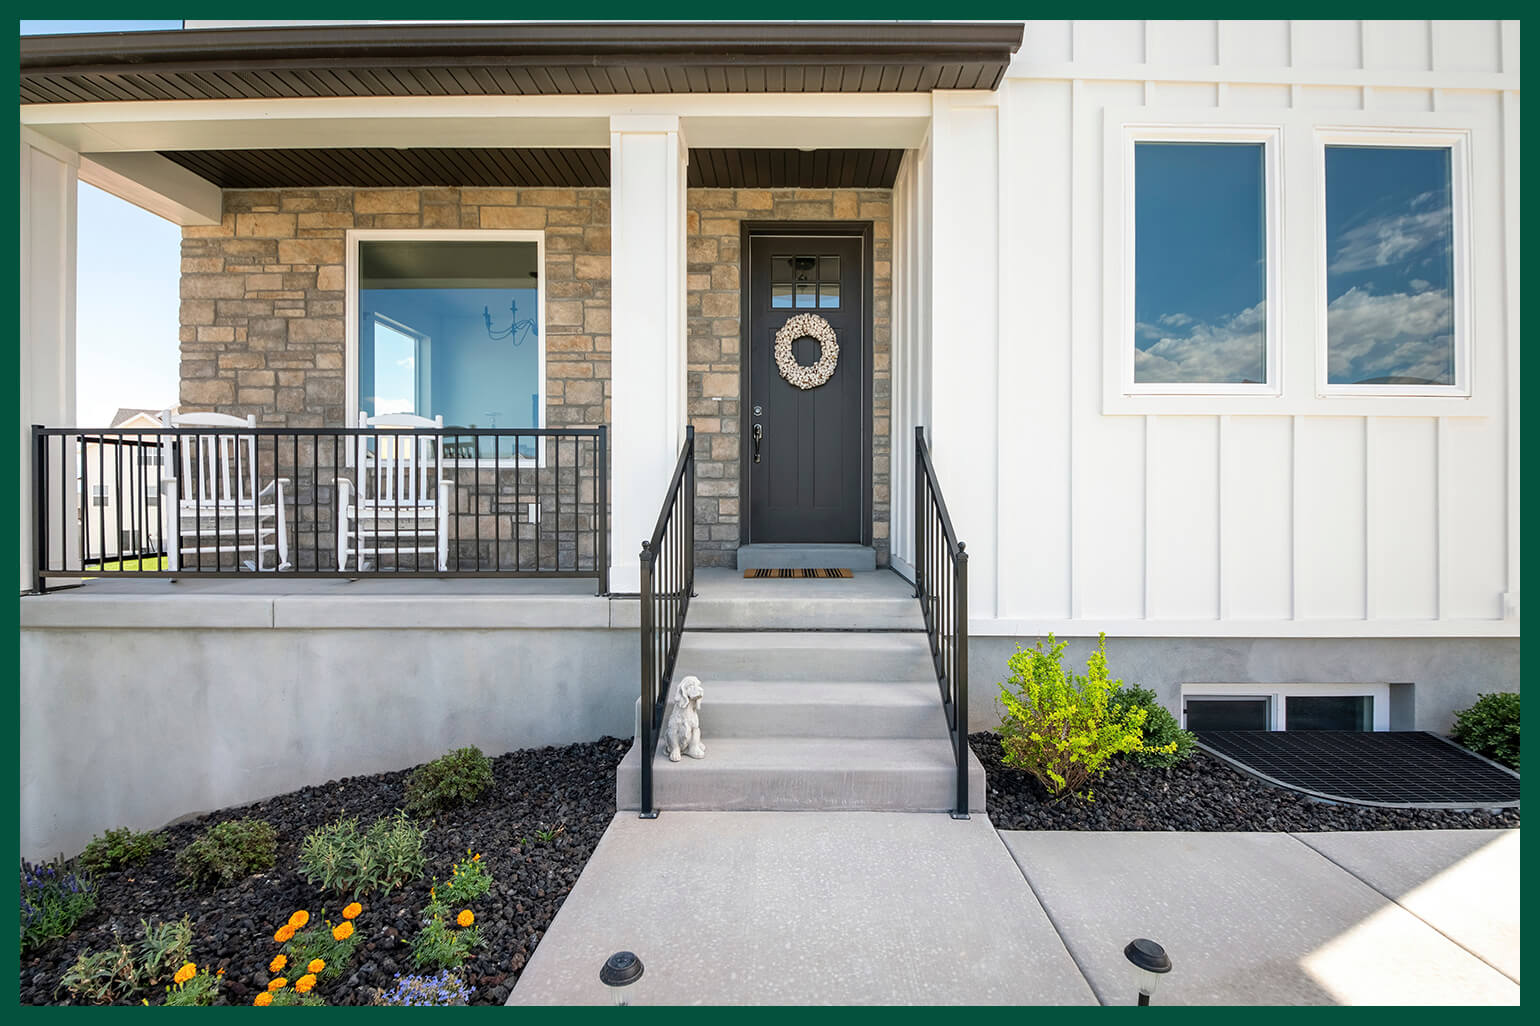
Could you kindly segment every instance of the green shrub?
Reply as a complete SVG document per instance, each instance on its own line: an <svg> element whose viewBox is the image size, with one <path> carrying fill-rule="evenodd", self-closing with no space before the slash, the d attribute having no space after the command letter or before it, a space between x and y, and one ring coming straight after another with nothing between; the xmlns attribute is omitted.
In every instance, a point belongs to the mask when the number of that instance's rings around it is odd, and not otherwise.
<svg viewBox="0 0 1540 1026"><path fill-rule="evenodd" d="M1113 755L1149 751L1174 752L1174 745L1146 746L1141 732L1147 715L1142 707L1113 705L1110 697L1123 682L1109 678L1105 652L1105 633L1088 660L1088 673L1082 676L1066 670L1061 661L1066 642L1058 642L1050 633L1046 651L1040 641L1027 651L1019 647L1007 662L1012 676L1000 685L1000 700L1005 709L1001 730L1004 763L1030 772L1054 798L1081 793L1088 783L1102 774Z"/></svg>
<svg viewBox="0 0 1540 1026"><path fill-rule="evenodd" d="M102 837L93 837L77 860L85 868L93 873L113 870L143 859L165 847L167 838L157 831L136 832L127 828L107 830Z"/></svg>
<svg viewBox="0 0 1540 1026"><path fill-rule="evenodd" d="M192 925L189 917L185 915L179 922L153 924L142 920L143 938L140 944L142 971L146 986L153 986L165 980L170 980L180 967L192 960Z"/></svg>
<svg viewBox="0 0 1540 1026"><path fill-rule="evenodd" d="M1193 733L1182 728L1176 718L1158 699L1154 691L1135 685L1124 685L1112 694L1112 703L1120 709L1141 708L1147 713L1142 729L1143 746L1141 750L1129 753L1129 758L1138 765L1149 767L1167 767L1174 766L1189 759L1196 749L1196 739Z"/></svg>
<svg viewBox="0 0 1540 1026"><path fill-rule="evenodd" d="M480 942L479 932L475 926L460 927L440 913L430 916L427 923L414 939L411 948L414 965L420 969L451 969L459 966L469 959L472 951Z"/></svg>
<svg viewBox="0 0 1540 1026"><path fill-rule="evenodd" d="M454 750L414 771L409 778L406 787L407 808L415 814L425 815L465 805L475 801L493 782L491 761L474 745Z"/></svg>
<svg viewBox="0 0 1540 1026"><path fill-rule="evenodd" d="M283 988L278 990L270 992L271 996L270 1005L274 1007L287 1006L325 1006L326 1002L313 992L301 994L290 988Z"/></svg>
<svg viewBox="0 0 1540 1026"><path fill-rule="evenodd" d="M382 818L374 823L366 833L360 833L357 818L340 819L311 833L302 844L300 855L301 874L311 883L343 895L363 897L380 888L386 893L421 876L427 864L421 846L427 831L417 827L403 812L394 817Z"/></svg>
<svg viewBox="0 0 1540 1026"><path fill-rule="evenodd" d="M59 986L77 1003L106 1004L129 998L140 988L140 970L132 946L120 940L111 948L97 953L88 949L81 951L74 962L65 970Z"/></svg>
<svg viewBox="0 0 1540 1026"><path fill-rule="evenodd" d="M227 886L255 873L272 867L276 859L276 832L270 824L260 819L237 819L216 824L178 853L175 862L178 872L195 887Z"/></svg>
<svg viewBox="0 0 1540 1026"><path fill-rule="evenodd" d="M23 859L20 865L20 919L19 928L20 946L23 951L53 939L66 936L84 916L94 909L96 902L95 886L89 876L57 861L34 865Z"/></svg>
<svg viewBox="0 0 1540 1026"><path fill-rule="evenodd" d="M206 1007L214 1005L218 996L220 977L215 973L210 973L206 965L198 974L183 983L165 986L165 997L161 1004L168 1007L179 1006L191 1006Z"/></svg>
<svg viewBox="0 0 1540 1026"><path fill-rule="evenodd" d="M1470 707L1456 713L1456 720L1451 736L1457 743L1477 753L1516 770L1520 767L1520 695L1514 692L1479 694L1477 701Z"/></svg>

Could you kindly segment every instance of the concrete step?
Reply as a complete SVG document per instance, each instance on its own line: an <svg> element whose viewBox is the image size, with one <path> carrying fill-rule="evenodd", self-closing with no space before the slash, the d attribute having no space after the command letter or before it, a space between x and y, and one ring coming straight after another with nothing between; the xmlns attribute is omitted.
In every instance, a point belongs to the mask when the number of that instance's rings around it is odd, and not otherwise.
<svg viewBox="0 0 1540 1026"><path fill-rule="evenodd" d="M671 763L660 750L653 762L656 807L666 811L810 811L819 810L945 812L954 807L957 765L948 739L793 738L707 738L707 757ZM617 768L617 809L634 811L640 808L640 759L635 744ZM985 810L985 780L983 768L969 751L969 808L977 814Z"/></svg>
<svg viewBox="0 0 1540 1026"><path fill-rule="evenodd" d="M872 682L811 683L778 681L713 681L707 688L700 710L702 734L708 744L716 738L787 737L818 738L945 738L946 734L945 716L935 682Z"/></svg>
<svg viewBox="0 0 1540 1026"><path fill-rule="evenodd" d="M737 568L741 571L747 569L772 568L800 569L805 568L843 568L855 571L873 571L876 566L875 548L868 546L849 544L751 544L737 548Z"/></svg>
<svg viewBox="0 0 1540 1026"><path fill-rule="evenodd" d="M686 629L786 630L923 630L923 619L910 582L887 569L856 574L850 579L744 579L741 572L725 568L704 568L696 572L696 597L692 599Z"/></svg>
<svg viewBox="0 0 1540 1026"><path fill-rule="evenodd" d="M686 631L682 639L673 680L694 674L709 688L714 680L798 681L814 683L842 681L935 682L935 672L926 634L913 632L720 632Z"/></svg>

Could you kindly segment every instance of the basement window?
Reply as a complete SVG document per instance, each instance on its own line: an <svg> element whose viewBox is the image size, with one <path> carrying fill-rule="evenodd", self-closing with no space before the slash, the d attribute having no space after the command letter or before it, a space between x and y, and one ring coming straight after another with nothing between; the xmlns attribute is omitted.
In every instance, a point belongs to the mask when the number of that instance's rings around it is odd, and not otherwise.
<svg viewBox="0 0 1540 1026"><path fill-rule="evenodd" d="M1370 731L1389 730L1389 685L1375 684L1189 684L1183 686L1180 717L1183 727L1196 731L1273 730L1329 730Z"/></svg>

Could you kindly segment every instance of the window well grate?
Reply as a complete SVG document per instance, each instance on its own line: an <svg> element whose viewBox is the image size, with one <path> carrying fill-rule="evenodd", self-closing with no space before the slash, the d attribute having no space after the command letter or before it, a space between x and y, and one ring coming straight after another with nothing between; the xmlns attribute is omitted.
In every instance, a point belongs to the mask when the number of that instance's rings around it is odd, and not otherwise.
<svg viewBox="0 0 1540 1026"><path fill-rule="evenodd" d="M1459 807L1512 805L1519 802L1519 776L1475 756L1433 734L1419 731L1395 732L1311 731L1200 731L1197 735L1201 746L1246 770L1282 785L1333 800L1370 804Z"/></svg>

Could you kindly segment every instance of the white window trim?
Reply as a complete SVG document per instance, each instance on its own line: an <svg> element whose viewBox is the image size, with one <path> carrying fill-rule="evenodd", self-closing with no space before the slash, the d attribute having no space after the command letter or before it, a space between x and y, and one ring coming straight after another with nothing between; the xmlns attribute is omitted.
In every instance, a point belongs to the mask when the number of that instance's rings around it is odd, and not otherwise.
<svg viewBox="0 0 1540 1026"><path fill-rule="evenodd" d="M1470 398L1474 371L1471 323L1471 283L1469 132L1387 127L1315 126L1316 209L1314 218L1317 303L1316 394L1323 398L1378 396ZM1453 240L1453 317L1455 384L1448 386L1329 384L1328 377L1330 350L1328 328L1328 241L1326 234L1326 148L1332 146L1451 149L1451 205Z"/></svg>
<svg viewBox="0 0 1540 1026"><path fill-rule="evenodd" d="M1329 683L1317 684L1295 683L1288 684L1224 683L1191 683L1182 685L1179 698L1178 715L1182 727L1186 728L1186 700L1190 697L1240 699L1267 699L1269 703L1269 730L1278 731L1286 729L1286 697L1371 697L1373 701L1373 732L1390 730L1390 696L1388 683Z"/></svg>
<svg viewBox="0 0 1540 1026"><path fill-rule="evenodd" d="M1118 235L1113 250L1120 260L1121 271L1112 281L1118 282L1116 315L1110 318L1112 358L1116 373L1115 395L1120 398L1163 396L1228 396L1277 398L1282 392L1281 349L1283 310L1283 277L1281 169L1282 128L1274 124L1205 124L1147 121L1118 124L1116 143L1108 147L1118 165L1108 178L1118 186L1107 190L1121 201L1108 227ZM1265 384L1204 383L1141 383L1135 381L1135 191L1135 146L1140 142L1255 143L1263 144L1266 277Z"/></svg>
<svg viewBox="0 0 1540 1026"><path fill-rule="evenodd" d="M541 271L536 279L538 339L537 362L538 396L536 429L547 427L546 308L546 252L544 231L523 229L350 229L345 234L345 424L356 428L360 405L358 336L360 321L358 290L360 243L367 241L490 241L533 242L537 245L537 267ZM492 459L445 459L440 462L445 468L474 467L478 465L483 468L540 469L546 465L546 445L536 444L534 459L520 457L517 453Z"/></svg>

